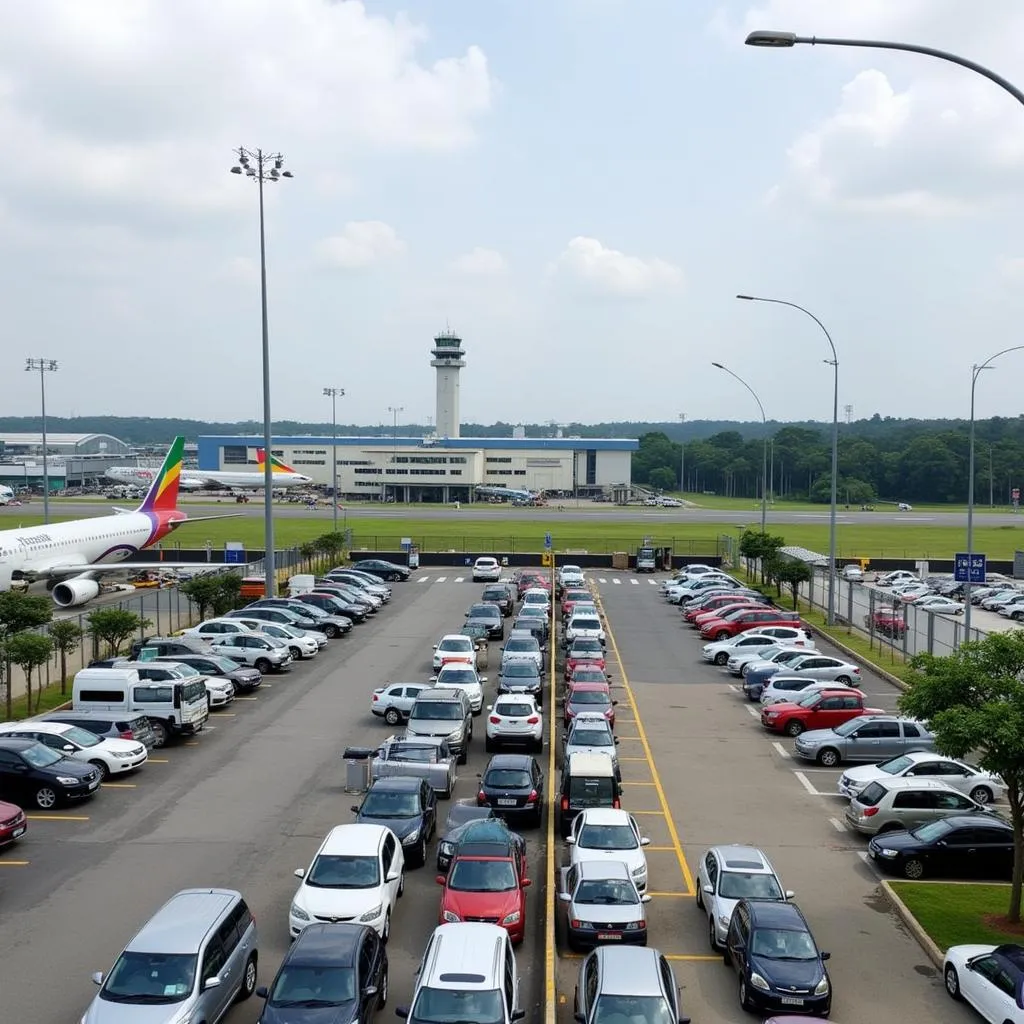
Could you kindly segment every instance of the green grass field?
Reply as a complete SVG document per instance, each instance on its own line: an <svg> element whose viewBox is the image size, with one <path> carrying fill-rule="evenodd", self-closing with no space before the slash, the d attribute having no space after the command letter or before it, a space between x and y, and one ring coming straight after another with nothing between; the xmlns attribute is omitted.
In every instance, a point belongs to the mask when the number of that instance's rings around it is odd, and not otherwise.
<svg viewBox="0 0 1024 1024"><path fill-rule="evenodd" d="M354 548L396 550L402 537L410 537L424 550L541 551L546 530L551 532L556 550L584 550L595 553L634 549L649 534L656 545L671 545L678 554L712 554L721 535L738 536L736 524L694 523L652 523L649 519L632 521L559 521L550 519L498 519L452 510L450 519L418 519L412 515L388 519L348 516ZM840 558L948 558L965 547L963 528L917 524L859 524L838 527L838 545ZM237 519L200 523L180 528L167 543L194 549L209 543L220 549L226 541L240 541L251 549L263 547L263 528L260 516L244 516ZM994 559L1012 559L1015 549L1024 548L1024 519L1021 526L975 527L974 549ZM331 530L330 514L322 512L305 517L279 517L274 528L277 547L294 546ZM828 524L781 524L770 529L788 543L824 553L828 546ZM0 527L40 524L40 515L6 516L0 517ZM748 525L757 526L755 517Z"/></svg>
<svg viewBox="0 0 1024 1024"><path fill-rule="evenodd" d="M966 944L999 944L1005 942L1020 942L1020 931L999 930L998 919L1005 917L1009 902L1009 885L924 882L891 882L892 888L912 913L928 935L944 953L951 945Z"/></svg>

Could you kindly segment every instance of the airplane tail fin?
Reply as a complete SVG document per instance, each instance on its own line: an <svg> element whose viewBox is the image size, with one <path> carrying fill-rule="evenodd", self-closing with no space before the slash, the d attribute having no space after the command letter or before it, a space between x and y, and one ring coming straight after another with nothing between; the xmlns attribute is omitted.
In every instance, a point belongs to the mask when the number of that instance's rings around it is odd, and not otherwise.
<svg viewBox="0 0 1024 1024"><path fill-rule="evenodd" d="M285 473L298 473L293 468L285 464L279 459L271 453L271 464L273 469ZM257 448L257 461L259 466L263 467L265 464L265 450L262 448Z"/></svg>
<svg viewBox="0 0 1024 1024"><path fill-rule="evenodd" d="M145 498L137 511L167 511L176 509L184 449L185 437L179 436L174 440L159 472L154 479Z"/></svg>

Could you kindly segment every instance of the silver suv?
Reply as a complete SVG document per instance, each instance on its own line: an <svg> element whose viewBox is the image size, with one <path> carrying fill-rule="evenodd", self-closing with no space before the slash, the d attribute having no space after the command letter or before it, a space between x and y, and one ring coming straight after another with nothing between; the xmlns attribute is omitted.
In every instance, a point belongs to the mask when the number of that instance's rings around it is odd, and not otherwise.
<svg viewBox="0 0 1024 1024"><path fill-rule="evenodd" d="M419 736L429 736L447 739L449 746L458 756L458 764L466 764L468 760L468 750L473 731L472 710L469 699L464 690L431 688L420 692L412 706L407 723L406 735L410 737Z"/></svg>
<svg viewBox="0 0 1024 1024"><path fill-rule="evenodd" d="M910 830L928 822L948 816L975 813L990 813L985 807L937 780L900 777L872 782L851 799L845 814L846 823L857 832L870 836L892 831Z"/></svg>
<svg viewBox="0 0 1024 1024"><path fill-rule="evenodd" d="M603 714L588 713L584 712L579 714L573 719L563 740L563 761L567 763L574 752L608 754L612 759L616 777L621 780L621 771L618 759L616 746L619 742Z"/></svg>
<svg viewBox="0 0 1024 1024"><path fill-rule="evenodd" d="M143 1021L147 1024L170 1024L184 1020L199 1020L213 1024L225 1017L234 1002L249 998L257 987L258 940L254 919L240 892L223 889L187 889L171 897L128 943L107 975L97 972L92 979L101 989L82 1018L82 1024L123 1024L127 1021Z"/></svg>

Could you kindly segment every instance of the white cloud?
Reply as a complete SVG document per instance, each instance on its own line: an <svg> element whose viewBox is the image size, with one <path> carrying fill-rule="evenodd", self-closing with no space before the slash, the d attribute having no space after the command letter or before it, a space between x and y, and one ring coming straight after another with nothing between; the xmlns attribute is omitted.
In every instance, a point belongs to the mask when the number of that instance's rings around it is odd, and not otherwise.
<svg viewBox="0 0 1024 1024"><path fill-rule="evenodd" d="M662 259L632 256L606 246L596 239L578 235L570 241L553 266L552 271L568 274L597 291L621 297L639 297L653 292L678 289L683 281L683 274L680 268Z"/></svg>
<svg viewBox="0 0 1024 1024"><path fill-rule="evenodd" d="M344 269L360 269L391 260L405 252L407 244L399 238L394 228L382 221L363 221L347 223L341 234L323 239L317 246L317 254L325 264Z"/></svg>
<svg viewBox="0 0 1024 1024"><path fill-rule="evenodd" d="M1003 260L999 266L999 274L1006 281L1016 284L1020 284L1024 279L1024 257L1011 257Z"/></svg>
<svg viewBox="0 0 1024 1024"><path fill-rule="evenodd" d="M501 253L495 250L476 246L473 250L457 258L452 265L457 272L472 276L493 276L503 273L507 268L505 260Z"/></svg>

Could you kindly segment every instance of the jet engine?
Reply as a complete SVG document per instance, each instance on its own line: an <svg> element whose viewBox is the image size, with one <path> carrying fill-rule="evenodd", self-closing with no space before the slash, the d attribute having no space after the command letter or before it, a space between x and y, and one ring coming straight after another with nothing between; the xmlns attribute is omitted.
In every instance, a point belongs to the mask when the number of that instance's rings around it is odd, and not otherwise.
<svg viewBox="0 0 1024 1024"><path fill-rule="evenodd" d="M52 596L55 603L61 607L73 607L82 605L95 598L99 595L100 589L99 584L95 580L84 577L77 577L56 584L52 590Z"/></svg>

